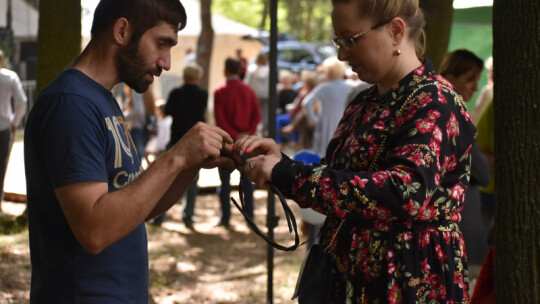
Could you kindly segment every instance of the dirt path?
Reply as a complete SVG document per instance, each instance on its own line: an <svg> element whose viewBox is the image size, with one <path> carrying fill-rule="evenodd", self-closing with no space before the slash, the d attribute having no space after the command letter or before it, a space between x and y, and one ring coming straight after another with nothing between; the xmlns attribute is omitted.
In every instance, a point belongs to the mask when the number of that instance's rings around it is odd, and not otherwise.
<svg viewBox="0 0 540 304"><path fill-rule="evenodd" d="M167 219L160 228L147 224L148 231L150 270L149 303L181 303L216 304L237 303L241 304L266 303L267 282L266 243L250 231L238 211L233 209L230 230L214 226L218 222L219 204L216 195L201 195L197 198L195 231L185 228L181 221L181 205L175 205L167 214ZM29 295L30 269L27 231L19 234L0 237L0 303L27 303ZM290 300L295 286L298 270L306 248L302 247L295 252L289 253L275 251L274 264L274 303L297 303ZM266 191L256 191L255 212L256 221L261 228L266 223ZM281 209L276 206L281 219L275 232L278 242L293 243L293 238L288 233ZM15 206L20 209L21 204L7 204L3 207ZM298 213L295 203L290 203L296 215ZM233 191L233 197L238 195Z"/></svg>

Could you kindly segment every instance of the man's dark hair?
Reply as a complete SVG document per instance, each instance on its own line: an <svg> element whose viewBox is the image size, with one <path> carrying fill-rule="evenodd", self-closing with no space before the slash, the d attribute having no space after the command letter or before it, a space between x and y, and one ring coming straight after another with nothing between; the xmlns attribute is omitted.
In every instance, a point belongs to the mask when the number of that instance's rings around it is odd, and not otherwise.
<svg viewBox="0 0 540 304"><path fill-rule="evenodd" d="M138 41L143 34L149 29L155 26L158 22L163 21L178 26L178 32L185 27L187 18L185 10L179 0L101 0L98 5L95 11L91 32L91 37L98 37L113 25L115 21L122 17L127 19L134 29L133 38Z"/></svg>
<svg viewBox="0 0 540 304"><path fill-rule="evenodd" d="M241 62L238 60L234 58L230 57L228 57L225 62L225 70L231 74L239 75L241 70Z"/></svg>

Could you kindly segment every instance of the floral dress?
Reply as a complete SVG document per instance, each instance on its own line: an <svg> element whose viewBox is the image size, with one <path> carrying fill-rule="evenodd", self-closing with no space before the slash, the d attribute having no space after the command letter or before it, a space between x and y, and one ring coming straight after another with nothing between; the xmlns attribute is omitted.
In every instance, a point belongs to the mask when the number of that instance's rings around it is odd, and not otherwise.
<svg viewBox="0 0 540 304"><path fill-rule="evenodd" d="M328 148L322 164L305 165L285 157L273 168L272 181L288 198L294 199L302 208L310 207L327 215L320 241L330 254L333 262L332 303L468 303L468 275L464 243L458 227L465 191L469 182L471 157L469 153L476 131L461 97L453 92L451 84L437 74L430 61L426 61L386 93L379 96L376 85L363 91L348 105Z"/></svg>

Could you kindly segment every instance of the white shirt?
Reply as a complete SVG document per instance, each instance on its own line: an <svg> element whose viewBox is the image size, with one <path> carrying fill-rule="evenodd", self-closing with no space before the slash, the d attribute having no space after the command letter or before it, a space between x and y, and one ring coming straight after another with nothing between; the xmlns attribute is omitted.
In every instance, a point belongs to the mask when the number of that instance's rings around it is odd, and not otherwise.
<svg viewBox="0 0 540 304"><path fill-rule="evenodd" d="M22 85L18 76L15 72L1 67L0 72L0 130L5 130L11 128L12 125L18 126L21 120L25 114L27 98L22 87ZM13 108L11 101L12 97L14 101ZM12 111L14 107L15 111Z"/></svg>
<svg viewBox="0 0 540 304"><path fill-rule="evenodd" d="M316 124L313 135L312 150L316 152L321 156L325 155L327 146L334 133L343 114L346 106L347 97L351 87L344 79L338 79L321 83L314 88L304 99L302 103L302 107L306 112L306 117L311 124ZM316 111L314 105L320 103Z"/></svg>

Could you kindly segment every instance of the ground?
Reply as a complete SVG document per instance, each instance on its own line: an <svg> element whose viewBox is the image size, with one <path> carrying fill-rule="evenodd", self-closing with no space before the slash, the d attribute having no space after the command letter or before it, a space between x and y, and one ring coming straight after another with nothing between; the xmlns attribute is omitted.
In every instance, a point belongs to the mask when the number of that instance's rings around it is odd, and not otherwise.
<svg viewBox="0 0 540 304"><path fill-rule="evenodd" d="M160 228L147 224L149 247L150 284L149 289L150 296L149 303L182 303L215 304L237 303L242 304L267 303L267 244L250 231L240 213L232 206L233 216L231 220L231 230L216 226L220 209L217 194L204 194L198 196L195 213L197 218L194 231L188 229L181 223L181 204L175 205L167 214L167 219ZM0 235L0 303L27 303L29 299L30 273L30 265L28 243L28 234L26 230L17 234ZM293 293L300 264L305 252L304 246L293 252L274 251L273 303L297 303L290 299ZM267 198L266 191L255 191L255 215L257 224L265 232ZM289 232L278 202L276 208L280 220L275 232L278 243L293 244L294 238ZM3 207L6 212L19 215L24 209L24 204L4 203ZM296 205L291 202L294 213L298 214ZM237 193L233 191L232 196L237 197Z"/></svg>

